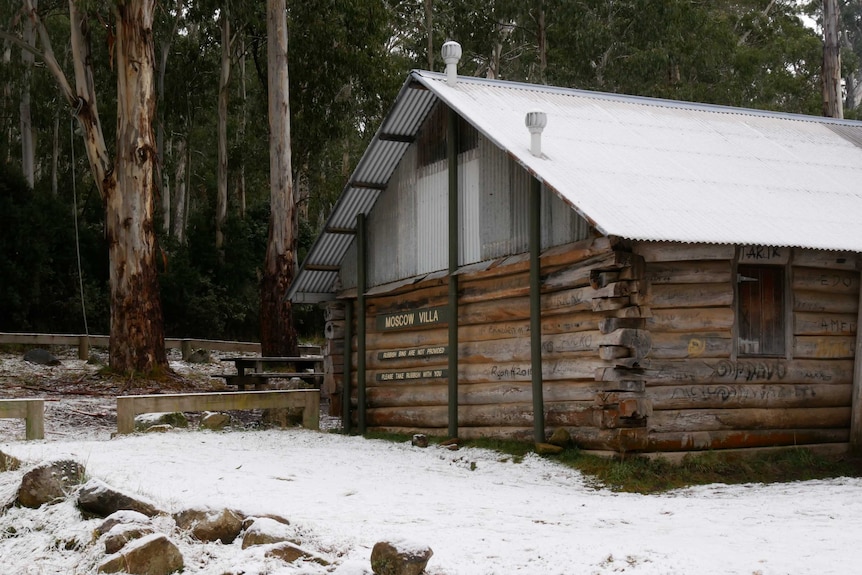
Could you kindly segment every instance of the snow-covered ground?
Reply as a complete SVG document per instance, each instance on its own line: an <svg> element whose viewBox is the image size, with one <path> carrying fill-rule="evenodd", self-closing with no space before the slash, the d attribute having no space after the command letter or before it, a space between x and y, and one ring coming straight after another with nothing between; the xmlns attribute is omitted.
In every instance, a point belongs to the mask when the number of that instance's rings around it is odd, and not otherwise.
<svg viewBox="0 0 862 575"><path fill-rule="evenodd" d="M69 416L60 427L46 420L46 441L24 441L22 423L5 419L0 430L0 450L32 463L71 457L85 464L89 476L146 496L170 512L197 505L234 508L249 514L276 514L287 518L302 546L334 562L328 568L309 563L292 566L265 558L261 549L242 549L239 541L229 545L194 543L180 535L173 535L186 559L185 574L218 575L228 572L250 575L307 574L370 575L370 550L377 541L399 539L427 545L434 551L427 568L428 575L695 574L793 575L858 574L862 560L862 479L841 479L768 485L709 485L649 497L592 489L578 472L533 455L518 464L492 451L470 448L450 451L438 446L426 448L301 429L210 432L185 430L110 438L111 428L99 414L111 411L111 399L82 397L69 412L66 397L51 403L54 414ZM94 574L103 554L98 544L79 551L65 549L64 540L88 541L99 520L82 521L73 505L67 502L34 510L12 508L0 516L0 575ZM0 505L12 497L24 471L0 473ZM41 374L40 385L55 376ZM16 373L24 366L5 366ZM175 362L176 371L188 368Z"/></svg>

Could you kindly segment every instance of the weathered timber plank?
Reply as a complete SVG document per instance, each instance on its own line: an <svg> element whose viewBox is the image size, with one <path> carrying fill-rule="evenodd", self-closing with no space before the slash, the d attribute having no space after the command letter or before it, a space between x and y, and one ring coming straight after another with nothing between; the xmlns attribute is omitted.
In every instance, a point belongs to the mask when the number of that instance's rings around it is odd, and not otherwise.
<svg viewBox="0 0 862 575"><path fill-rule="evenodd" d="M728 332L663 333L659 332L651 332L651 346L648 356L651 359L711 358L730 357L733 346L733 341Z"/></svg>
<svg viewBox="0 0 862 575"><path fill-rule="evenodd" d="M731 245L693 244L666 242L637 242L633 248L633 252L642 256L647 263L654 262L688 261L697 260L724 260L731 261L735 255L735 247Z"/></svg>
<svg viewBox="0 0 862 575"><path fill-rule="evenodd" d="M543 310L542 334L569 333L583 331L591 331L597 329L600 321L608 317L631 318L640 318L645 310L635 306L629 306L623 308L601 312L584 311L569 313L556 313L552 310Z"/></svg>
<svg viewBox="0 0 862 575"><path fill-rule="evenodd" d="M845 407L850 405L851 385L814 384L700 384L698 385L682 385L650 386L648 396L652 399L654 411L661 410L715 408L794 408Z"/></svg>
<svg viewBox="0 0 862 575"><path fill-rule="evenodd" d="M370 352L384 351L394 349L398 349L436 345L446 345L448 341L448 333L446 324L439 324L433 328L418 330L394 330L386 332L369 332L366 337L366 349ZM357 348L354 340L353 351Z"/></svg>
<svg viewBox="0 0 862 575"><path fill-rule="evenodd" d="M822 313L794 312L794 334L799 335L855 335L857 328L857 316L855 313L851 314L836 314Z"/></svg>
<svg viewBox="0 0 862 575"><path fill-rule="evenodd" d="M509 426L520 427L531 425L533 421L533 407L531 402L487 405L458 405L458 425L468 427ZM441 427L448 424L448 407L444 405L435 406L413 406L370 408L367 413L368 422L370 426L401 427ZM546 415L546 421L551 425L563 424L579 426L592 424L594 408L591 402L558 402Z"/></svg>
<svg viewBox="0 0 862 575"><path fill-rule="evenodd" d="M656 433L694 431L712 431L742 429L750 430L767 429L794 429L849 428L850 416L850 407L800 408L783 408L761 409L757 408L656 410L649 419L648 425L651 431Z"/></svg>
<svg viewBox="0 0 862 575"><path fill-rule="evenodd" d="M568 289L541 295L542 310L555 310L559 313L564 311L568 312L583 311L592 311L592 302L596 295L597 290L587 285L587 287Z"/></svg>
<svg viewBox="0 0 862 575"><path fill-rule="evenodd" d="M319 429L319 406L320 394L317 389L311 390L292 390L241 392L143 395L117 397L117 417L118 433L125 434L134 432L134 419L137 414L181 411L186 412L261 409L292 407L303 407L303 426L312 429Z"/></svg>
<svg viewBox="0 0 862 575"><path fill-rule="evenodd" d="M628 258L619 252L612 252L607 254L603 254L582 262L563 268L551 273L542 276L542 288L546 290L567 287L590 286L592 270L621 267L628 262Z"/></svg>
<svg viewBox="0 0 862 575"><path fill-rule="evenodd" d="M642 376L648 385L727 383L808 383L851 384L853 375L853 360L788 360L772 358L749 358L732 361L728 359L712 359L704 358L696 360L653 360Z"/></svg>
<svg viewBox="0 0 862 575"><path fill-rule="evenodd" d="M529 319L529 297L507 299L503 301L487 301L465 304L459 307L459 325L465 325L523 320Z"/></svg>
<svg viewBox="0 0 862 575"><path fill-rule="evenodd" d="M410 385L377 385L368 388L369 407L393 407L415 405L446 405L448 401L448 388L446 383L440 384ZM493 405L505 403L530 403L532 399L532 388L530 382L495 382L491 383L461 384L458 389L458 405ZM544 382L543 387L543 396L546 402L594 402L609 395L598 382L571 383L566 382Z"/></svg>
<svg viewBox="0 0 862 575"><path fill-rule="evenodd" d="M730 283L733 279L731 261L693 261L691 262L655 262L646 264L645 279L648 283L655 284Z"/></svg>
<svg viewBox="0 0 862 575"><path fill-rule="evenodd" d="M25 436L26 440L44 439L44 399L38 398L28 398L24 399L6 399L0 400L0 418L4 418L25 419Z"/></svg>
<svg viewBox="0 0 862 575"><path fill-rule="evenodd" d="M795 447L811 444L848 442L849 431L845 429L791 429L789 430L744 430L685 432L650 433L648 437L648 447L650 451L677 451L726 449L781 446Z"/></svg>
<svg viewBox="0 0 862 575"><path fill-rule="evenodd" d="M631 357L632 353L631 348L616 345L601 345L599 348L599 357L603 360L611 360Z"/></svg>
<svg viewBox="0 0 862 575"><path fill-rule="evenodd" d="M808 249L794 248L792 258L793 264L797 266L802 266L815 268L838 269L853 271L859 270L859 256L853 252L842 252L827 250L812 250Z"/></svg>
<svg viewBox="0 0 862 575"><path fill-rule="evenodd" d="M817 359L828 359L851 358L855 357L856 338L852 336L795 336L793 339L793 357L800 359L804 358Z"/></svg>
<svg viewBox="0 0 862 575"><path fill-rule="evenodd" d="M458 295L459 305L490 300L512 298L529 296L529 273L525 271L515 275L508 275L478 280L474 279L468 279L463 276L459 276L459 291Z"/></svg>
<svg viewBox="0 0 862 575"><path fill-rule="evenodd" d="M856 294L840 294L825 292L798 290L793 292L793 307L794 311L803 312L817 312L847 314L856 314L858 311L858 299Z"/></svg>
<svg viewBox="0 0 862 575"><path fill-rule="evenodd" d="M641 301L653 309L662 308L704 308L708 307L731 306L733 302L733 284L726 284L655 284L651 285L647 294Z"/></svg>
<svg viewBox="0 0 862 575"><path fill-rule="evenodd" d="M854 271L821 269L793 266L793 290L825 291L831 293L859 295L859 273Z"/></svg>
<svg viewBox="0 0 862 575"><path fill-rule="evenodd" d="M607 334L619 329L644 329L646 320L643 318L604 318L599 323L599 331L603 334Z"/></svg>
<svg viewBox="0 0 862 575"><path fill-rule="evenodd" d="M440 286L424 287L420 285L412 286L414 289L408 292L395 295L367 297L367 307L368 315L372 316L429 307L446 306L448 299L448 284Z"/></svg>
<svg viewBox="0 0 862 575"><path fill-rule="evenodd" d="M729 337L734 321L734 310L730 307L713 307L711 308L680 308L652 309L651 313L646 322L646 328L654 333L658 331L673 332L693 332L726 330Z"/></svg>
<svg viewBox="0 0 862 575"><path fill-rule="evenodd" d="M529 320L524 320L459 326L458 338L460 342L487 341L499 339L518 338L530 338L530 325Z"/></svg>

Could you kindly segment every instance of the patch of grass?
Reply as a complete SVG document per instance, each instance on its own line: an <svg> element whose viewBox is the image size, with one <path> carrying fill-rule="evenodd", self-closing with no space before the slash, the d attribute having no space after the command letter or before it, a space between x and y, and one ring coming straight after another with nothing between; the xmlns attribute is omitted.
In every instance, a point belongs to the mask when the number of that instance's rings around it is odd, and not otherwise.
<svg viewBox="0 0 862 575"><path fill-rule="evenodd" d="M716 483L732 484L753 483L774 483L842 477L862 477L862 458L849 456L824 456L805 448L791 448L780 450L725 453L716 451L685 455L678 463L658 456L654 458L631 456L621 459L614 459L587 454L570 447L558 455L549 455L544 457L581 472L590 486L618 491L644 494L659 493L679 488ZM521 462L527 454L535 452L535 446L530 442L488 438L464 440L460 445L487 449L499 452L503 461ZM408 434L370 433L365 437L398 442L409 442L413 436ZM429 436L429 443L439 443L443 438Z"/></svg>

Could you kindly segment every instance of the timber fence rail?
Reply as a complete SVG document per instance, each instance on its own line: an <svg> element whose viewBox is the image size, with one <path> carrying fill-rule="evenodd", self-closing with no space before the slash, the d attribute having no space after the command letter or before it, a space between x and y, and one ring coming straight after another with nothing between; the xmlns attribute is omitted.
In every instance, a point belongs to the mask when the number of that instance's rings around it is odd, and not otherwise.
<svg viewBox="0 0 862 575"><path fill-rule="evenodd" d="M45 346L52 345L77 346L79 359L85 360L89 358L89 347L96 347L107 348L109 344L109 336L103 335L25 333L0 332L0 344L37 345ZM250 342L185 338L165 338L165 345L167 349L180 349L184 360L188 360L195 349L205 349L211 351L261 353L260 343ZM300 345L300 350L307 354L320 354L320 346Z"/></svg>
<svg viewBox="0 0 862 575"><path fill-rule="evenodd" d="M25 419L25 435L27 440L44 439L44 399L27 398L29 399L6 399L0 400L0 418L21 419Z"/></svg>
<svg viewBox="0 0 862 575"><path fill-rule="evenodd" d="M320 393L317 389L305 390L252 391L242 392L141 395L117 397L117 430L119 434L128 434L134 432L135 416L144 413L213 411L263 409L298 407L303 408L303 427L319 431L320 411Z"/></svg>

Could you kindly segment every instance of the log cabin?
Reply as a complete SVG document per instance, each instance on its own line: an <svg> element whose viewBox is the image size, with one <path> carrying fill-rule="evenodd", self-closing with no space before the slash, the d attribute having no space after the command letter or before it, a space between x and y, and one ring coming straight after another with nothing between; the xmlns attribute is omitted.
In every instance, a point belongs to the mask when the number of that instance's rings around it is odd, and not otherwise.
<svg viewBox="0 0 862 575"><path fill-rule="evenodd" d="M326 317L325 386L347 430L417 433L466 438L487 436L541 442L562 427L581 449L609 453L679 454L698 451L806 446L830 453L858 449L862 438L862 358L859 335L862 235L862 122L592 92L460 76L455 69L460 46L446 43L447 72L412 71L357 166L286 295L295 303L321 303Z"/></svg>

